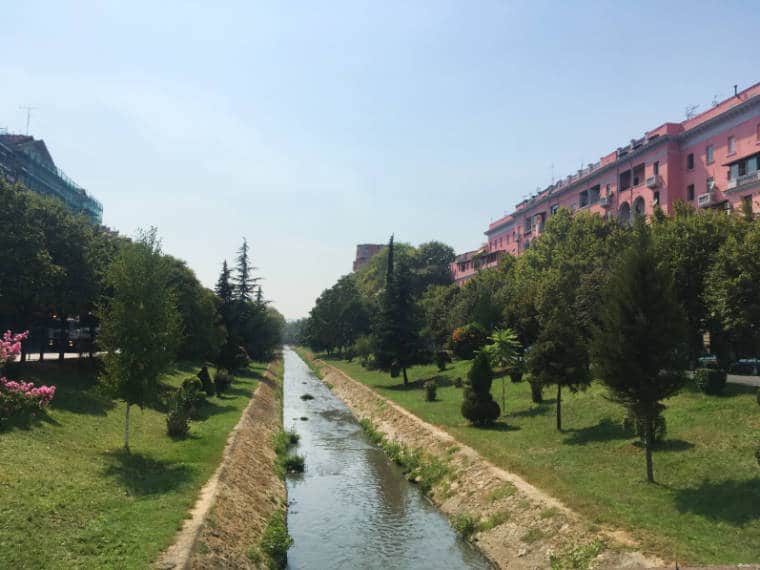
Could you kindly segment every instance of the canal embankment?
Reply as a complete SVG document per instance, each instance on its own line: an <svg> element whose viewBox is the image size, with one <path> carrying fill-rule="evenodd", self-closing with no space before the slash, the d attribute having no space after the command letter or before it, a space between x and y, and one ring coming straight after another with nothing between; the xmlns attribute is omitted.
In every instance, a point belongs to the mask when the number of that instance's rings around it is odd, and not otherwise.
<svg viewBox="0 0 760 570"><path fill-rule="evenodd" d="M219 468L203 489L196 504L180 532L174 545L160 561L163 568L267 568L266 554L261 551L262 538L270 521L284 514L287 502L285 484L279 473L273 442L275 436L282 428L282 388L283 366L282 360L275 360L259 379L259 384L249 404L229 439Z"/></svg>
<svg viewBox="0 0 760 570"><path fill-rule="evenodd" d="M663 566L662 560L638 552L634 540L623 531L600 528L522 478L490 463L470 447L463 445L446 432L422 420L331 365L319 360L311 360L312 366L318 369L324 382L370 430L383 436L387 448L398 454L400 450L415 450L416 462L425 457L444 468L436 467L437 474L428 492L431 501L448 517L452 524L465 533L494 564L501 568L519 569L556 567L637 568ZM420 475L412 476L421 482Z"/></svg>

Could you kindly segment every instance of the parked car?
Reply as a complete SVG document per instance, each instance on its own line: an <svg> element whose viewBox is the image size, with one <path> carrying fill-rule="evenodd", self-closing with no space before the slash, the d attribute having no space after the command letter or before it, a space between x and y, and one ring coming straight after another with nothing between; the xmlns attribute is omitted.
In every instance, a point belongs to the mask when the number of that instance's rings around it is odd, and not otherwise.
<svg viewBox="0 0 760 570"><path fill-rule="evenodd" d="M752 358L742 358L737 360L730 368L730 372L735 374L754 375L760 374L760 357L754 357Z"/></svg>
<svg viewBox="0 0 760 570"><path fill-rule="evenodd" d="M697 368L718 368L718 361L717 356L710 354L706 354L701 356L697 358Z"/></svg>

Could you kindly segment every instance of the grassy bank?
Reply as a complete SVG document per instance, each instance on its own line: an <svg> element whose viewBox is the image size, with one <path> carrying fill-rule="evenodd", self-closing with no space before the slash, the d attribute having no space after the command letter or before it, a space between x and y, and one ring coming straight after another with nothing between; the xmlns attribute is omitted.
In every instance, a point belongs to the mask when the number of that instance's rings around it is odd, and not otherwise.
<svg viewBox="0 0 760 570"><path fill-rule="evenodd" d="M226 395L211 398L201 411L204 420L192 422L189 438L174 441L166 435L165 414L158 409L131 410L130 455L122 452L124 405L103 395L96 384L94 372L74 361L29 366L22 376L40 383L57 385L57 393L48 414L29 429L14 428L0 433L0 556L3 567L44 568L96 567L145 568L170 544L203 483L211 476L221 457L228 433L238 421L265 366L257 363L239 377ZM185 364L163 378L166 390L199 371L197 366Z"/></svg>
<svg viewBox="0 0 760 570"><path fill-rule="evenodd" d="M605 388L595 383L587 392L563 397L563 434L554 430L554 395L547 390L545 405L532 404L528 383L507 384L506 417L489 430L469 427L459 413L463 389L454 387L456 377L465 378L469 362L456 362L441 374L432 366L414 367L410 372L411 387L404 390L399 381L383 373L363 369L358 362L332 361L329 362L430 423L436 424L501 467L516 472L585 515L594 524L628 529L646 548L657 552L664 558L706 563L755 562L760 560L760 475L754 456L760 419L752 387L728 385L722 397L708 397L690 388L667 402L668 439L654 455L656 486L645 483L644 456L634 437L622 430L623 409L605 399ZM425 402L422 382L437 375L439 385L437 402ZM494 380L493 395L501 403L501 379Z"/></svg>

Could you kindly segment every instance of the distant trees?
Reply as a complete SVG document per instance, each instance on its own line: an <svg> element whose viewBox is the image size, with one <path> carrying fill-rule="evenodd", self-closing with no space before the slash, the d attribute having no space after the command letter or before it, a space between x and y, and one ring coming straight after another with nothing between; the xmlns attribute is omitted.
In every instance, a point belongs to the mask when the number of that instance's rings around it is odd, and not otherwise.
<svg viewBox="0 0 760 570"><path fill-rule="evenodd" d="M317 300L304 327L303 333L306 341L314 350L323 350L329 353L336 351L342 352L354 344L359 337L368 333L370 329L370 319L368 303L363 297L356 286L352 276L345 276L340 278L334 286L324 291Z"/></svg>
<svg viewBox="0 0 760 570"><path fill-rule="evenodd" d="M652 455L655 427L663 407L661 401L677 393L685 383L684 369L686 364L685 317L674 295L671 274L657 262L650 229L640 220L635 227L633 244L627 249L618 268L614 273L602 307L601 320L592 344L596 374L609 389L612 398L627 408L643 426L647 481L654 482Z"/></svg>
<svg viewBox="0 0 760 570"><path fill-rule="evenodd" d="M176 308L176 297L170 286L170 272L166 259L162 257L156 229L142 234L136 242L125 245L106 274L107 283L113 292L109 302L101 307L99 313L101 324L100 342L105 353L102 379L115 395L126 402L124 441L124 447L129 452L129 413L132 405L144 406L156 396L160 376L174 360L182 320Z"/></svg>

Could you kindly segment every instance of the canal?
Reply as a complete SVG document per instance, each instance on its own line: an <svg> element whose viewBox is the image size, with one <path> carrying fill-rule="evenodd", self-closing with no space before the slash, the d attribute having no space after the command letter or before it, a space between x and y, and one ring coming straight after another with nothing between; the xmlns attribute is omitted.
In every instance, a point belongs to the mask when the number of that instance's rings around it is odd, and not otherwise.
<svg viewBox="0 0 760 570"><path fill-rule="evenodd" d="M348 409L310 370L304 361L292 350L285 349L284 426L295 430L301 437L295 452L305 457L304 474L288 475L287 484L289 503L288 528L295 541L288 554L288 569L485 569L491 567L485 558L460 537L449 525L445 517L404 477L401 469L388 460L384 452L370 442Z"/></svg>

